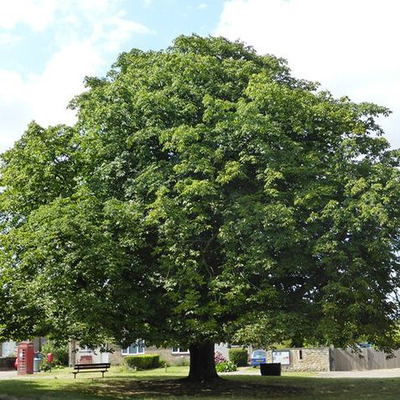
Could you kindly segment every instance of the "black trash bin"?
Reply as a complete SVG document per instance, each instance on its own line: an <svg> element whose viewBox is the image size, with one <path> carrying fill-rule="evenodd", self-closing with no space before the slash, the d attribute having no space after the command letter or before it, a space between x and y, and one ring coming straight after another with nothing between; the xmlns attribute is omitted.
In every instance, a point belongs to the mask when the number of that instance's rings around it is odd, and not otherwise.
<svg viewBox="0 0 400 400"><path fill-rule="evenodd" d="M260 366L261 375L264 376L281 376L281 363L261 363Z"/></svg>

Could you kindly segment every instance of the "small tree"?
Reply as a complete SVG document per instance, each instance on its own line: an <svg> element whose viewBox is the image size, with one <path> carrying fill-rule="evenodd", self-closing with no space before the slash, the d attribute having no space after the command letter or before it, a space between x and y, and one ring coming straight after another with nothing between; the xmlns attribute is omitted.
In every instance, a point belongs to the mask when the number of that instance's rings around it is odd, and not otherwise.
<svg viewBox="0 0 400 400"><path fill-rule="evenodd" d="M274 343L287 339L299 343L305 339L342 345L356 343L361 336L383 348L394 348L398 305L393 296L398 285L399 184L398 153L391 150L374 118L388 114L388 109L367 103L355 104L346 98L334 99L330 93L318 91L316 84L293 78L284 60L271 56L258 56L253 49L224 39L180 36L167 51L122 53L105 78L86 78L86 91L71 102L79 118L74 127L57 126L44 129L33 122L13 148L2 155L0 209L2 226L0 264L0 325L4 336L26 336L51 332L54 338L75 338L86 344L98 345L109 337L125 346L143 337L149 345L179 344L191 350L190 378L196 380L215 379L214 343L231 341L234 335L239 343Z"/></svg>

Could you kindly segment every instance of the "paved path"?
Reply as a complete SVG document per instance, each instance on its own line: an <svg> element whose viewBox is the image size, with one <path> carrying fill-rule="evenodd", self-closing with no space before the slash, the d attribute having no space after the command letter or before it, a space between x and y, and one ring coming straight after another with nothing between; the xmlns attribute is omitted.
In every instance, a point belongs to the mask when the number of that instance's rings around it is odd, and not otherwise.
<svg viewBox="0 0 400 400"><path fill-rule="evenodd" d="M324 372L317 373L314 377L321 378L400 378L400 368L393 369L382 369L359 371L346 371ZM238 375L259 375L260 373L258 369L248 368L241 369L233 373L227 373L227 375L237 374ZM18 376L16 371L0 371L0 379L10 379L17 378Z"/></svg>
<svg viewBox="0 0 400 400"><path fill-rule="evenodd" d="M319 378L400 378L400 368L393 369L381 369L358 371L344 371L322 372L317 373L314 377ZM260 373L259 369L246 367L248 368L240 368L234 372L226 373L226 375L253 375L257 376L261 374Z"/></svg>
<svg viewBox="0 0 400 400"><path fill-rule="evenodd" d="M16 378L17 376L17 372L14 370L10 370L12 371L0 371L0 379L5 379Z"/></svg>
<svg viewBox="0 0 400 400"><path fill-rule="evenodd" d="M324 378L400 378L400 368L396 368L392 369L381 369L358 371L342 371L322 372L317 374L317 377Z"/></svg>

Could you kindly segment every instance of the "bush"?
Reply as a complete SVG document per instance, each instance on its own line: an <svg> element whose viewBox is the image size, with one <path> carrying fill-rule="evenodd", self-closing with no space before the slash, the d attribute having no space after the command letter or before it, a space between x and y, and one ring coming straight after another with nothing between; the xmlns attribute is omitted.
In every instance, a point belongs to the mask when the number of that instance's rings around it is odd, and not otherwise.
<svg viewBox="0 0 400 400"><path fill-rule="evenodd" d="M68 366L69 362L69 356L68 345L58 345L50 341L42 345L41 353L44 361L42 362L43 368L46 361L48 352L53 354L53 359L52 366Z"/></svg>
<svg viewBox="0 0 400 400"><path fill-rule="evenodd" d="M218 365L216 364L222 363L227 361L226 359L221 352L216 351L214 355L215 364Z"/></svg>
<svg viewBox="0 0 400 400"><path fill-rule="evenodd" d="M41 363L40 361L40 371L46 371L44 372L51 371L52 367L52 364L45 359L42 359Z"/></svg>
<svg viewBox="0 0 400 400"><path fill-rule="evenodd" d="M126 356L124 359L124 364L125 364L130 368L132 368L140 370L145 370L158 368L161 366L160 359L160 355L156 354L149 354L151 355L130 356Z"/></svg>
<svg viewBox="0 0 400 400"><path fill-rule="evenodd" d="M169 367L171 366L170 362L169 362L165 359L162 357L161 356L160 361L159 367Z"/></svg>
<svg viewBox="0 0 400 400"><path fill-rule="evenodd" d="M216 371L219 372L230 372L235 371L237 370L237 366L231 361L227 361L223 362L216 364Z"/></svg>
<svg viewBox="0 0 400 400"><path fill-rule="evenodd" d="M176 366L189 366L190 364L190 360L186 357L182 357L178 359L174 362L175 367Z"/></svg>
<svg viewBox="0 0 400 400"><path fill-rule="evenodd" d="M241 366L247 366L248 362L248 353L246 349L234 348L233 349L229 349L229 360L233 362L236 366L240 367Z"/></svg>

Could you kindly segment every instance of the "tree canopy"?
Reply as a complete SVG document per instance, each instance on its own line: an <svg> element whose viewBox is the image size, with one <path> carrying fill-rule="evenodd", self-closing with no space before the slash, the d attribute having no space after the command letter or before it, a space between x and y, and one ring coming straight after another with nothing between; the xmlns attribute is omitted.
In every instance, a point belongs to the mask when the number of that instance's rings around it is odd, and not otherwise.
<svg viewBox="0 0 400 400"><path fill-rule="evenodd" d="M399 212L399 152L391 150L375 118L390 113L386 108L368 103L357 104L346 98L335 99L329 92L319 90L317 84L293 77L285 61L270 55L260 56L250 47L221 38L180 35L167 51L133 51L121 54L105 78L86 78L86 90L70 103L79 118L74 127L56 126L45 129L33 122L15 146L1 156L1 184L0 324L2 336L23 337L49 333L56 338L74 338L93 345L111 339L124 345L143 337L148 344L189 347L192 355L191 376L212 376L202 366L210 363L211 343L224 341L264 345L288 339L296 346L305 343L354 344L362 338L386 349L397 347Z"/></svg>

